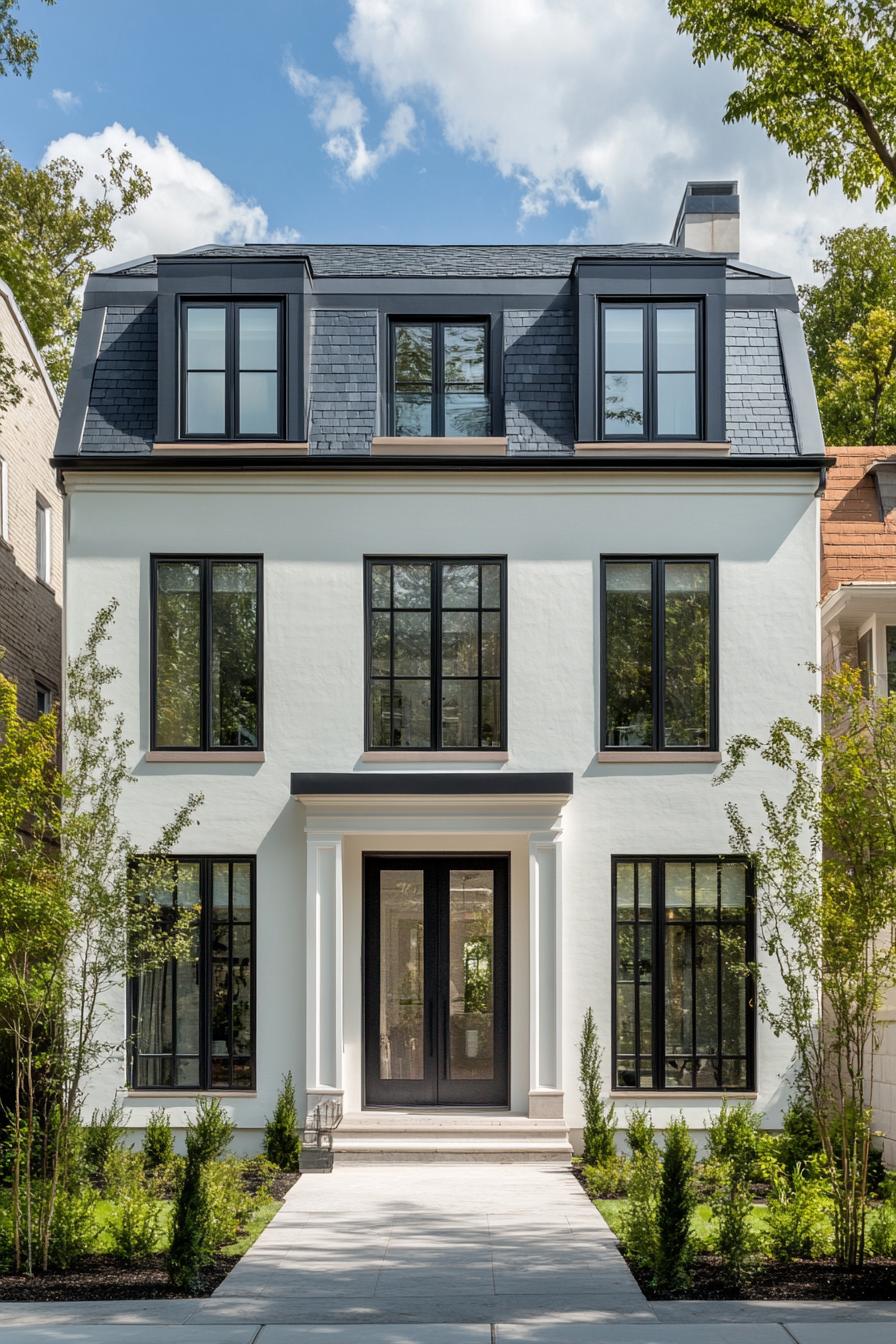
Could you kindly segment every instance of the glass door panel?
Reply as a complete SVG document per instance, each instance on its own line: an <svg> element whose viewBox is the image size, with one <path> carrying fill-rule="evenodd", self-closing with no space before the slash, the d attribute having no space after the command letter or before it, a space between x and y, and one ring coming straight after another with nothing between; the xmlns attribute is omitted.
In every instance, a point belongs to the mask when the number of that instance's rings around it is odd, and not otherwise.
<svg viewBox="0 0 896 1344"><path fill-rule="evenodd" d="M451 1080L490 1079L494 1076L494 875L492 870L451 869L449 873L448 943L449 1015L447 1074Z"/></svg>
<svg viewBox="0 0 896 1344"><path fill-rule="evenodd" d="M383 870L380 875L380 992L379 1015L379 1076L381 1080L424 1078L424 875L422 870Z"/></svg>

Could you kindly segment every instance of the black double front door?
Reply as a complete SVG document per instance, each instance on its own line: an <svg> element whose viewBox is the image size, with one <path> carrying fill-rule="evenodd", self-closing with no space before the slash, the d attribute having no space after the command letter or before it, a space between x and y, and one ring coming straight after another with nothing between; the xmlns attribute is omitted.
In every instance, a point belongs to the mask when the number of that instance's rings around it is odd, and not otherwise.
<svg viewBox="0 0 896 1344"><path fill-rule="evenodd" d="M507 858L483 855L443 857L369 856L365 859L364 916L365 976L365 1104L369 1106L506 1106L508 1099L508 922Z"/></svg>

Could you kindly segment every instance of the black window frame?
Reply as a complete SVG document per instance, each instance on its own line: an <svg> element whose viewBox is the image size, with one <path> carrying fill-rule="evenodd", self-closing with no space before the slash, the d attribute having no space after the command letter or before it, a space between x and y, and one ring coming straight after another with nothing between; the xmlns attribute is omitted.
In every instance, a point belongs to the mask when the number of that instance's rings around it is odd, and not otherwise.
<svg viewBox="0 0 896 1344"><path fill-rule="evenodd" d="M199 868L199 952L197 961L199 980L199 1083L176 1084L177 1043L176 987L177 965L173 968L171 985L172 1007L172 1051L158 1054L138 1051L138 1011L139 975L130 976L128 982L128 1022L129 1026L128 1085L130 1091L151 1093L168 1092L235 1092L246 1094L257 1090L257 977L258 969L256 856L244 854L225 854L203 855L178 854L170 856L173 863L197 864ZM231 864L229 883L230 915L227 926L232 927L232 864L246 864L250 869L250 1015L251 1049L249 1056L249 1082L243 1085L233 1083L233 1051L229 1054L231 1081L226 1084L212 1082L212 1052L211 1048L213 969L212 927L213 923L212 877L214 864ZM137 1083L139 1058L170 1058L172 1062L172 1084L166 1085Z"/></svg>
<svg viewBox="0 0 896 1344"><path fill-rule="evenodd" d="M719 751L719 645L718 554L676 554L667 552L660 554L602 554L600 562L600 751L620 754L652 752L658 756L683 752L710 753ZM711 668L708 743L703 746L663 745L664 730L663 693L665 674L664 634L665 614L665 563L701 563L709 565L710 643ZM619 745L608 742L607 689L608 676L607 655L607 599L606 576L607 566L614 563L650 564L652 569L652 631L653 649L652 672L652 744Z"/></svg>
<svg viewBox="0 0 896 1344"><path fill-rule="evenodd" d="M507 716L508 703L507 598L507 555L400 555L392 554L364 556L365 658L365 688L364 729L365 751L372 753L454 752L485 753L507 750L508 731ZM447 564L497 564L500 570L500 702L501 724L500 742L495 746L442 746L441 702L442 675L441 666L442 642L441 633L442 599L441 566ZM429 564L431 568L430 691L430 743L428 747L414 746L374 745L372 739L371 697L373 680L372 667L372 574L374 565ZM481 669L477 673L479 714L481 729L482 681L495 679L483 676ZM484 609L480 606L476 609L479 614L479 637L481 654L481 616ZM390 670L390 686L395 679Z"/></svg>
<svg viewBox="0 0 896 1344"><path fill-rule="evenodd" d="M264 664L263 555L255 553L226 553L204 554L175 552L171 553L153 553L150 557L150 749L154 751L175 751L179 753L235 753L256 754L264 749ZM211 566L222 563L254 563L256 567L256 626L257 740L255 745L211 745ZM159 742L157 737L158 685L157 667L158 566L165 562L195 564L200 565L200 642L199 657L200 697L200 743L196 746L186 746Z"/></svg>
<svg viewBox="0 0 896 1344"><path fill-rule="evenodd" d="M742 979L745 1002L745 1083L743 1087L698 1085L696 1067L691 1087L667 1087L665 1079L665 941L663 931L668 922L665 918L665 865L669 863L690 863L692 867L692 901L694 880L693 866L700 863L719 864L719 902L721 885L721 865L742 864L745 870L745 961L748 967L756 963L755 871L748 858L735 854L728 855L662 854L614 854L611 859L611 898L612 920L611 949L611 1092L633 1095L662 1092L670 1096L709 1092L716 1093L748 1094L756 1091L756 1033L757 1029L756 986L749 969ZM639 1051L640 987L637 968L635 981L636 1039L635 1061L650 1057L653 1081L650 1085L640 1085L640 1065L635 1069L638 1081L635 1086L619 1085L618 1077L617 998L618 962L617 871L622 864L640 865L650 863L652 870L651 920L642 922L651 929L652 956L651 1047L649 1057ZM718 964L716 981L717 991L718 1039L721 1043L721 980L722 938L716 940ZM721 918L721 907L719 903L716 919L701 921L719 929L729 927ZM691 956L692 1000L695 996L696 958ZM696 1045L696 1014L692 1013L693 1045ZM717 1059L741 1059L739 1055L726 1055L720 1051ZM688 927L695 929L698 921L692 917ZM694 1059L706 1056L694 1048ZM639 923L636 919L624 923Z"/></svg>
<svg viewBox="0 0 896 1344"><path fill-rule="evenodd" d="M445 434L444 344L444 327L477 326L484 330L484 378L485 396L488 407L488 426L484 438L492 435L494 424L494 398L492 382L491 319L487 316L430 316L394 315L389 317L388 374L387 384L388 398L388 434L396 437L395 418L396 389L395 384L396 333L398 327L412 326L430 328L432 335L433 376L432 381L432 427L429 434L400 437L455 438ZM481 436L467 436L474 439Z"/></svg>
<svg viewBox="0 0 896 1344"><path fill-rule="evenodd" d="M698 442L704 439L706 422L705 331L706 320L703 300L699 298L660 298L654 299L605 297L598 302L598 383L597 392L598 414L598 441L626 443L655 442ZM695 312L696 349L695 354L695 432L691 434L659 434L658 427L656 312L670 309L689 309ZM641 433L615 434L606 430L605 417L605 331L604 314L609 309L637 309L644 313L643 332L643 395L644 421Z"/></svg>
<svg viewBox="0 0 896 1344"><path fill-rule="evenodd" d="M282 297L273 296L181 296L178 301L178 439L201 442L276 442L285 439L285 304ZM239 334L238 312L243 309L274 308L277 313L277 430L274 434L239 433ZM219 308L225 310L225 428L221 434L191 433L187 431L187 315L190 308Z"/></svg>

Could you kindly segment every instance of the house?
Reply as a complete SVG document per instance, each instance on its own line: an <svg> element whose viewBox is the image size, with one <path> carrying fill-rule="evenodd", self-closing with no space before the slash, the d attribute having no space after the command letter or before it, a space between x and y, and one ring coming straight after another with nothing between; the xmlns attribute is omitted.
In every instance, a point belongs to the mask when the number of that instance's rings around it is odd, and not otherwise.
<svg viewBox="0 0 896 1344"><path fill-rule="evenodd" d="M108 655L123 674L113 691L135 749L124 822L147 845L190 789L204 793L200 822L185 838L177 888L159 899L202 903L199 962L168 967L129 987L130 1051L96 1081L92 1105L125 1087L132 1126L162 1103L180 1127L201 1091L222 1095L248 1148L254 1146L288 1068L308 1105L337 1097L346 1115L337 1139L344 1157L399 1152L562 1154L581 1132L576 1047L584 1011L592 1004L605 1050L604 1078L620 1109L647 1101L659 1125L682 1109L698 1130L725 1093L754 1097L773 1125L788 1097L789 1048L757 1021L753 993L737 967L753 950L750 871L730 846L725 797L756 817L763 769L744 771L725 792L712 785L725 740L736 731L762 733L778 714L805 715L818 651L818 498L826 460L792 281L738 260L736 183L689 184L670 244L459 246L242 245L148 257L91 276L55 457L67 500L67 646L78 648L95 612L113 596L121 602Z"/></svg>
<svg viewBox="0 0 896 1344"><path fill-rule="evenodd" d="M891 448L853 446L835 448L836 464L831 470L821 508L821 587L822 645L824 666L836 667L846 662L860 667L867 694L880 695L896 692L896 465L896 459ZM889 993L881 1014L882 1046L875 1064L875 1127L882 1135L883 1160L890 1166L896 1165L896 988Z"/></svg>
<svg viewBox="0 0 896 1344"><path fill-rule="evenodd" d="M59 419L59 402L37 347L9 287L0 280L0 350L9 364L19 395L18 402L11 398L0 416L0 656L0 671L17 685L20 712L32 718L52 707L61 687L62 593L62 499L51 460Z"/></svg>

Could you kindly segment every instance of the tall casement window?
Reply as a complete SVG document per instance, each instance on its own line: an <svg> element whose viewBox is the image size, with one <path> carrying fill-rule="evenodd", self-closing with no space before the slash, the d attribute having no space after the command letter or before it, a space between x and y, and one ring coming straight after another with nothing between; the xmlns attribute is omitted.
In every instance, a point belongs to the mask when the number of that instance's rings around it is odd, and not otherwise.
<svg viewBox="0 0 896 1344"><path fill-rule="evenodd" d="M605 303L600 305L600 421L604 438L660 440L697 439L702 433L701 397L702 309L697 302L673 303Z"/></svg>
<svg viewBox="0 0 896 1344"><path fill-rule="evenodd" d="M391 434L398 436L479 437L491 434L491 413L488 376L488 322L401 321L391 323Z"/></svg>
<svg viewBox="0 0 896 1344"><path fill-rule="evenodd" d="M37 496L36 503L36 555L35 560L37 577L49 585L52 581L52 512L51 507L41 496Z"/></svg>
<svg viewBox="0 0 896 1344"><path fill-rule="evenodd" d="M714 558L618 557L603 560L602 682L603 686L603 744L605 749L710 750L717 748L717 639L716 562Z"/></svg>
<svg viewBox="0 0 896 1344"><path fill-rule="evenodd" d="M275 439L283 436L283 368L282 306L279 302L249 301L181 302L181 436L208 439Z"/></svg>
<svg viewBox="0 0 896 1344"><path fill-rule="evenodd" d="M505 744L506 691L505 682L505 561L501 559L368 559L367 568L368 749L501 749Z"/></svg>
<svg viewBox="0 0 896 1344"><path fill-rule="evenodd" d="M164 750L258 750L261 746L261 558L244 556L206 557L157 556L152 559L152 748Z"/></svg>
<svg viewBox="0 0 896 1344"><path fill-rule="evenodd" d="M613 863L614 953L614 1083L618 1089L746 1091L754 1086L754 1005L752 984L745 970L755 953L750 869L737 859L686 859L677 858L615 859Z"/></svg>
<svg viewBox="0 0 896 1344"><path fill-rule="evenodd" d="M131 1087L153 1089L252 1089L255 1069L254 1020L254 959L255 865L252 858L201 858L178 861L174 887L154 893L162 918L179 907L200 905L200 913L195 926L193 956L183 960L174 960L134 978L131 983Z"/></svg>

